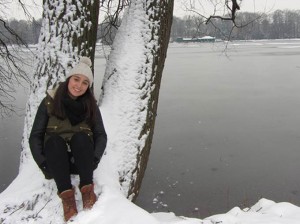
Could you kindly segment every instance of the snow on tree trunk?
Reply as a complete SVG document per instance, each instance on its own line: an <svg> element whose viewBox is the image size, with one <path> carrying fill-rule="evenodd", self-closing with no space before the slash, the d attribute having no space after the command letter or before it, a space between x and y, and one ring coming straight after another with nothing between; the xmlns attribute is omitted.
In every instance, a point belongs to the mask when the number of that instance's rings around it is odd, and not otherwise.
<svg viewBox="0 0 300 224"><path fill-rule="evenodd" d="M55 196L57 191L53 180L47 182L33 159L29 148L28 139L36 112L38 106L44 97L47 89L55 86L59 81L63 80L67 72L78 60L80 55L90 56L93 62L94 58L97 27L98 23L99 1L93 0L80 1L60 0L43 0L43 20L36 58L36 65L31 87L30 94L26 109L26 113L22 145L19 174L12 184L0 195L0 223L41 223L40 219L45 219L52 220L51 223L62 223L62 211L61 204ZM23 186L23 182L27 183L29 178L33 183L29 186ZM61 215L53 215L57 213Z"/></svg>
<svg viewBox="0 0 300 224"><path fill-rule="evenodd" d="M109 125L108 136L107 154L113 153L119 155L119 157L114 157L116 169L123 193L130 199L133 200L137 197L145 171L150 151L153 134L158 102L160 84L168 45L173 13L173 0L132 0L129 8L124 17L120 28L115 38L108 62L103 83L103 91L101 97L101 108L104 115L104 120L114 121Z"/></svg>
<svg viewBox="0 0 300 224"><path fill-rule="evenodd" d="M82 55L91 57L94 60L97 27L98 19L98 11L93 13L92 13L91 9L99 9L99 1L85 1L86 5L82 5L81 1L53 0L44 0L45 4L44 3L43 21L40 35L36 59L37 63L27 108L25 127L25 133L30 134L26 131L31 129L33 119L38 106L47 89L53 87L58 84L59 81L64 81L66 73L78 60L78 56ZM28 151L28 135L25 135L23 141L23 148L21 160L21 165L24 165L26 159L30 157Z"/></svg>

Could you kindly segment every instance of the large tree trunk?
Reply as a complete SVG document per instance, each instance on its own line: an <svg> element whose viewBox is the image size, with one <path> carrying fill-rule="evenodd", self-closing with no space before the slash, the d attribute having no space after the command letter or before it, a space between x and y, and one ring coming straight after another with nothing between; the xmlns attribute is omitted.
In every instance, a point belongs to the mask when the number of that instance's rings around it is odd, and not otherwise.
<svg viewBox="0 0 300 224"><path fill-rule="evenodd" d="M24 131L23 136L19 175L14 181L0 196L0 223L32 223L36 221L38 223L62 223L63 218L61 204L55 196L57 191L54 182L45 180L44 177L33 159L29 148L28 139L32 125L38 106L44 97L47 89L53 87L60 81L64 80L67 72L78 60L81 55L88 56L94 59L96 36L98 22L99 4L99 0L70 1L66 0L43 0L43 19L36 58L36 64L29 99L27 104ZM30 185L23 186L31 180Z"/></svg>
<svg viewBox="0 0 300 224"><path fill-rule="evenodd" d="M110 117L114 122L112 130L109 134L108 149L121 154L121 158L115 158L118 162L117 169L121 186L123 192L129 199L133 200L137 197L142 181L147 164L151 146L157 109L160 85L168 45L173 13L173 0L132 0L127 15L124 16L119 32L122 36L117 34L109 59L103 85L103 92L101 97L103 110L106 117ZM136 48L142 49L139 53L135 53ZM143 16L137 13L143 10ZM141 59L135 65L137 58ZM127 134L129 126L132 129ZM126 82L129 78L132 82ZM107 88L113 86L114 88Z"/></svg>
<svg viewBox="0 0 300 224"><path fill-rule="evenodd" d="M39 39L38 49L36 59L37 63L31 88L30 98L27 106L25 130L31 130L32 120L35 115L37 107L41 100L41 95L43 96L48 88L53 88L59 82L64 80L67 72L78 60L79 56L88 56L94 61L96 38L99 10L99 0L89 0L81 2L79 1L55 0L44 0L43 22ZM24 149L28 149L28 132L23 140L23 150L21 160L21 166L27 158L31 157L28 152Z"/></svg>

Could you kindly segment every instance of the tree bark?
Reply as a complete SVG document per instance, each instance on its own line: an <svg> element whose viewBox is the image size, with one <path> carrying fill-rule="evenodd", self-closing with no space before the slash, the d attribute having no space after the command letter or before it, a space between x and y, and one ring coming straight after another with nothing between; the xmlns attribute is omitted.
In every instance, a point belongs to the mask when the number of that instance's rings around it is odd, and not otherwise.
<svg viewBox="0 0 300 224"><path fill-rule="evenodd" d="M99 9L99 0L72 1L62 0L44 0L43 20L39 40L36 61L35 71L31 88L30 98L28 102L25 121L25 130L30 130L37 108L41 100L41 95L45 95L47 89L55 87L60 81L64 81L67 72L78 60L80 56L86 56L90 57L93 63L94 60L98 21ZM26 158L30 158L28 150L28 136L29 132L25 131L26 135L23 139L22 146L21 166Z"/></svg>
<svg viewBox="0 0 300 224"><path fill-rule="evenodd" d="M115 121L114 133L109 133L108 140L108 154L110 150L122 154L120 159L116 158L118 161L117 170L121 187L124 194L131 200L135 200L139 192L146 168L152 142L158 103L160 85L169 41L173 12L173 0L133 0L127 13L122 20L120 31L123 35L121 36L117 33L111 53L103 83L103 92L101 98L101 102L109 113L113 113L117 114L109 120ZM143 52L136 56L132 56L131 51L137 47L139 44ZM137 57L142 59L134 58L134 62L130 62L130 57ZM134 93L132 98L123 96L127 94L130 95ZM136 15L142 10L144 15ZM131 131L126 127L134 127ZM114 86L113 90L106 87ZM118 60L121 56L125 60ZM127 64L121 64L127 60ZM124 101L129 103L123 105ZM115 49L121 46L122 49ZM123 81L130 79L130 82Z"/></svg>
<svg viewBox="0 0 300 224"><path fill-rule="evenodd" d="M152 71L152 76L151 85L155 87L153 89L151 92L151 97L148 103L147 120L143 127L141 134L142 136L149 132L146 142L144 146L141 150L138 155L136 170L132 171L137 173L135 180L132 180L132 183L129 189L128 195L134 195L133 200L135 200L138 195L140 189L147 165L148 161L153 137L158 104L160 86L167 52L170 35L171 28L173 15L173 0L157 0L152 2L149 7L147 13L151 10L155 12L152 18L154 22L158 22L160 25L159 29L156 34L154 26L152 28L153 40L157 34L158 38L158 49L153 49L154 57L152 63L153 70Z"/></svg>

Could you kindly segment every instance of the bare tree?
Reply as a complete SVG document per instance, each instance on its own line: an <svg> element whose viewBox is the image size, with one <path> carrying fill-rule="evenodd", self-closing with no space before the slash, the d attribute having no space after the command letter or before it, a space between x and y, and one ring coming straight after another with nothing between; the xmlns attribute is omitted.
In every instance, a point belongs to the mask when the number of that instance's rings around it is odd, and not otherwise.
<svg viewBox="0 0 300 224"><path fill-rule="evenodd" d="M212 7L212 11L208 13L210 15L205 15L202 11L202 14L198 8L197 10L197 5L204 10L205 10L206 6L204 4L205 1L201 0L196 0L198 1L192 0L188 0L184 2L185 11L190 12L196 13L204 19L206 23L210 22L213 19L227 20L231 21L235 23L236 14L239 9L240 11L240 7L238 1L241 1L239 0L218 0L220 1L210 0L205 3L208 4L207 2L210 2L210 6Z"/></svg>
<svg viewBox="0 0 300 224"><path fill-rule="evenodd" d="M229 33L224 33L223 36L227 39L231 39L232 32L237 28L243 28L247 26L257 20L263 16L263 14L258 14L257 17L250 20L245 21L237 20L238 12L240 9L240 5L243 0L210 0L206 1L209 2L213 9L211 12L205 14L196 8L195 5L196 5L195 0L187 0L185 6L185 10L189 12L194 13L203 19L201 23L209 24L213 26L217 30L221 33L223 33L221 29L220 29L215 21L227 21L231 23L231 28ZM197 4L204 10L206 8L203 3L203 0L197 0Z"/></svg>
<svg viewBox="0 0 300 224"><path fill-rule="evenodd" d="M0 63L0 116L6 116L10 114L15 111L15 106L13 102L14 100L15 86L29 81L28 76L24 69L26 66L26 60L24 60L24 53L22 56L22 47L27 47L20 36L9 26L7 22L4 18L0 16L0 25L2 29L0 31L0 60L4 63ZM1 1L0 3L2 8L1 11L1 15L5 14L5 8L6 2ZM21 1L22 0L18 0L24 10L25 8Z"/></svg>

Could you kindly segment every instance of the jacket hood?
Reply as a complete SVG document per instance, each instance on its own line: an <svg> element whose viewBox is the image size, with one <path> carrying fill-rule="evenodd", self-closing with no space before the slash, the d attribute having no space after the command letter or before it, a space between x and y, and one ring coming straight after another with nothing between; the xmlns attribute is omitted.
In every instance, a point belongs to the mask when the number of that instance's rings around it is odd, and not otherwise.
<svg viewBox="0 0 300 224"><path fill-rule="evenodd" d="M46 91L49 96L53 99L54 99L55 94L57 90L57 88L53 89L49 89Z"/></svg>

